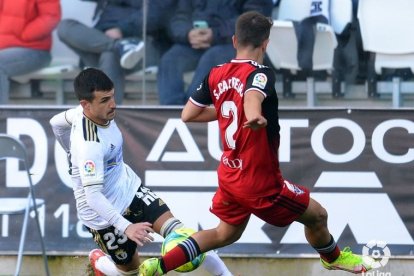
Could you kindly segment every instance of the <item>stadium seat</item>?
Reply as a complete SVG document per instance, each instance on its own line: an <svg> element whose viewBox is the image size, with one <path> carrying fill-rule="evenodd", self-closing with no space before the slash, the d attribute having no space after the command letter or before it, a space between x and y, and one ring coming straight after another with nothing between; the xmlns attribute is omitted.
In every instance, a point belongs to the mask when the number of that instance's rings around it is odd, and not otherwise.
<svg viewBox="0 0 414 276"><path fill-rule="evenodd" d="M328 13L322 13L326 19L336 35L342 34L352 22L352 0L336 0L334 1L326 1L322 6L328 9ZM312 3L315 1L309 0L282 0L280 3L278 13L278 20L299 22L311 16ZM332 82L330 82L330 91L333 97L342 97L341 80L343 81L342 70L335 70L335 68L330 68ZM291 80L293 76L283 70L282 69L283 83L283 91L291 91ZM341 51L342 48L334 50L334 54L332 58L329 51L327 52L329 56L325 58L329 59L340 58L340 53L335 51ZM294 96L294 94L290 92L284 92L284 96L287 97ZM324 55L324 53L316 51L316 54ZM333 62L332 67L336 64L342 64ZM320 67L325 67L321 64L319 64ZM315 71L320 69L314 68ZM317 19L320 23L321 19ZM315 48L319 46L316 44Z"/></svg>
<svg viewBox="0 0 414 276"><path fill-rule="evenodd" d="M412 37L412 27L414 24L414 18L412 15L414 11L414 1L408 0L395 0L391 1L383 0L365 0L359 2L358 11L358 17L360 25L362 41L364 50L370 52L372 56L369 66L368 79L368 94L372 97L379 96L380 93L385 93L388 91L379 91L376 79L376 75L381 75L384 69L395 69L408 68L414 73L414 40ZM399 82L399 77L394 82L392 94L393 102L393 106L397 107L401 105L401 92Z"/></svg>
<svg viewBox="0 0 414 276"><path fill-rule="evenodd" d="M56 97L55 97L57 105L62 105L66 103L64 93L64 79L73 79L79 71L78 67L72 64L64 64L62 65L51 65L49 66L28 74L12 77L12 80L22 84L31 82L33 80L48 80L56 82Z"/></svg>
<svg viewBox="0 0 414 276"><path fill-rule="evenodd" d="M17 215L24 214L24 218L21 232L16 265L15 276L19 275L22 263L24 246L27 234L27 228L29 221L30 212L34 211L37 229L41 246L45 269L45 274L49 276L49 271L47 257L43 238L39 220L38 208L45 205L44 200L35 198L34 191L34 187L32 181L31 174L29 171L29 165L25 146L18 139L6 134L0 134L0 160L13 159L20 161L24 167L24 169L27 173L28 181L29 185L28 190L28 198L1 198L0 210L0 214L4 216Z"/></svg>
<svg viewBox="0 0 414 276"><path fill-rule="evenodd" d="M360 23L361 33L363 40L364 51L378 52L386 54L408 54L414 52L414 40L411 35L414 22L414 18L412 15L414 11L414 2L410 0L395 0L391 1L383 0L364 0L359 2L358 9L358 18Z"/></svg>
<svg viewBox="0 0 414 276"><path fill-rule="evenodd" d="M271 30L269 44L267 48L267 54L274 67L277 69L285 69L289 70L294 74L301 69L298 63L297 56L298 44L293 23L290 21L275 20ZM316 32L315 43L313 51L313 70L322 70L331 71L333 68L333 53L337 45L337 41L333 30L331 26L317 22L316 27ZM315 93L315 85L313 77L307 77L307 106L315 106L316 102Z"/></svg>
<svg viewBox="0 0 414 276"><path fill-rule="evenodd" d="M329 23L333 28L335 33L340 34L349 23L352 22L352 0L336 0L334 1L329 1ZM281 0L279 7L277 20L300 21L305 18L310 16L310 11L312 0Z"/></svg>
<svg viewBox="0 0 414 276"><path fill-rule="evenodd" d="M158 96L156 84L156 79L158 70L158 66L148 66L145 71L145 75L143 70L136 71L126 76L125 97L131 99L138 99L138 103L143 105L154 104L158 104Z"/></svg>
<svg viewBox="0 0 414 276"><path fill-rule="evenodd" d="M335 1L330 1L330 24L336 34L341 34L344 30L348 24L352 23L352 0L333 0Z"/></svg>
<svg viewBox="0 0 414 276"><path fill-rule="evenodd" d="M312 0L281 0L279 5L278 14L278 20L295 21L300 21L305 18L309 16L311 4Z"/></svg>

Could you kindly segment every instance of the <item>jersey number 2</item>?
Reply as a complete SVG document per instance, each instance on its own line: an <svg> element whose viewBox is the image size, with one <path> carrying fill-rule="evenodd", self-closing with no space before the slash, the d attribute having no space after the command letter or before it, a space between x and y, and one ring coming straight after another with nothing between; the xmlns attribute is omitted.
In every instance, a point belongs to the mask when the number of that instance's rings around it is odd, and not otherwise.
<svg viewBox="0 0 414 276"><path fill-rule="evenodd" d="M235 149L236 147L234 136L238 128L238 109L236 105L233 101L224 101L222 105L221 106L221 114L224 118L229 119L231 114L233 118L233 119L226 129L225 132L225 138L227 146L232 149Z"/></svg>

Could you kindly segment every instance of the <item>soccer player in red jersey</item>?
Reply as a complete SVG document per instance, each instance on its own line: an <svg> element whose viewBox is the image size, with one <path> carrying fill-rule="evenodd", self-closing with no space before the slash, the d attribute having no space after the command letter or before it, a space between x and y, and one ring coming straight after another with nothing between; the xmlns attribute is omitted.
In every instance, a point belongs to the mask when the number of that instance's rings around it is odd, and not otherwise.
<svg viewBox="0 0 414 276"><path fill-rule="evenodd" d="M354 254L347 248L341 252L327 227L327 212L320 204L311 198L307 188L291 183L284 179L279 168L278 149L280 142L278 116L278 98L274 87L275 81L274 72L268 67L262 65L268 42L272 21L258 12L251 11L241 15L236 24L236 32L233 38L233 44L237 51L236 58L225 64L214 67L191 97L181 113L183 122L206 122L218 120L223 148L223 152L218 169L218 188L213 199L211 211L221 220L216 228L197 232L169 252L164 257L148 259L140 267L140 275L161 275L187 262L203 252L231 244L240 238L252 214L273 226L284 227L297 220L305 226L305 235L310 245L320 254L322 265L328 269L338 269L356 273L363 273L370 269L369 265L364 263L362 257Z"/></svg>

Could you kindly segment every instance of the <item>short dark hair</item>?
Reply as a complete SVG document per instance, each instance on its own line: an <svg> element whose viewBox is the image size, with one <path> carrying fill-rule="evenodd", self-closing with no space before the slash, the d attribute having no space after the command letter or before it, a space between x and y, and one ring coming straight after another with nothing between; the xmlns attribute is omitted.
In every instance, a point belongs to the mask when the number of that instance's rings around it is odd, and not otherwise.
<svg viewBox="0 0 414 276"><path fill-rule="evenodd" d="M88 68L81 71L76 77L74 81L74 90L78 100L83 100L92 101L94 97L94 92L99 91L111 91L114 87L112 80L102 71L98 69L94 68Z"/></svg>
<svg viewBox="0 0 414 276"><path fill-rule="evenodd" d="M273 25L273 21L271 19L256 11L249 11L240 15L236 22L236 29L235 36L237 37L238 45L244 47L248 46L252 46L255 48L259 47L265 40L269 38L271 26Z"/></svg>

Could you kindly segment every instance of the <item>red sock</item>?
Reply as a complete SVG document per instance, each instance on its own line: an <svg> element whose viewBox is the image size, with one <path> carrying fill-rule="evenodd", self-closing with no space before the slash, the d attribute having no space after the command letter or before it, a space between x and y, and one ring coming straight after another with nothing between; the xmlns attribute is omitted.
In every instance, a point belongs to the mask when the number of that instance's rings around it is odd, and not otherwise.
<svg viewBox="0 0 414 276"><path fill-rule="evenodd" d="M161 268L164 272L167 272L173 270L182 265L190 261L202 253L196 241L191 237L189 237L167 253L162 257L160 262Z"/></svg>
<svg viewBox="0 0 414 276"><path fill-rule="evenodd" d="M331 236L330 242L327 245L323 247L315 247L316 251L319 253L321 258L325 261L329 263L330 263L334 261L338 258L340 254L340 250L335 241L333 237Z"/></svg>
<svg viewBox="0 0 414 276"><path fill-rule="evenodd" d="M173 270L178 267L188 262L187 256L184 250L179 246L177 246L171 250L164 255L161 259L161 267L165 273L166 272Z"/></svg>
<svg viewBox="0 0 414 276"><path fill-rule="evenodd" d="M334 250L332 252L326 253L320 253L321 258L325 261L329 263L333 262L334 261L338 258L340 254L340 250L338 246L336 246Z"/></svg>

